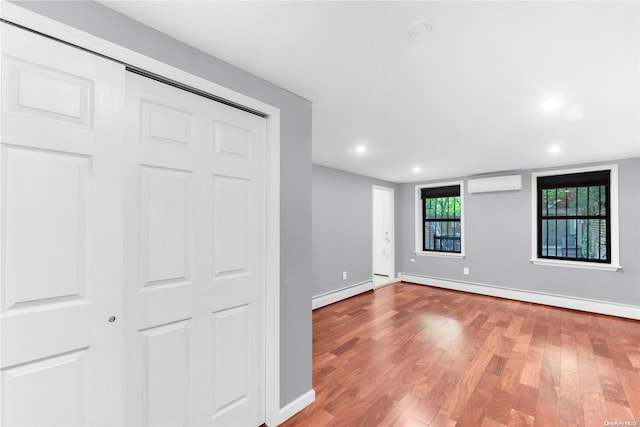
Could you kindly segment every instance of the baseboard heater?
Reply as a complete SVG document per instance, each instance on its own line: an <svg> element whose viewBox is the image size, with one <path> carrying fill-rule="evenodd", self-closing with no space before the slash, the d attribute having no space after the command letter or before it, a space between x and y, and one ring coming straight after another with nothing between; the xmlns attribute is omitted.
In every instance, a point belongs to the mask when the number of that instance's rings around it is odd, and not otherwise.
<svg viewBox="0 0 640 427"><path fill-rule="evenodd" d="M374 289L373 281L369 280L355 284L312 297L312 310L328 305L333 303Z"/></svg>

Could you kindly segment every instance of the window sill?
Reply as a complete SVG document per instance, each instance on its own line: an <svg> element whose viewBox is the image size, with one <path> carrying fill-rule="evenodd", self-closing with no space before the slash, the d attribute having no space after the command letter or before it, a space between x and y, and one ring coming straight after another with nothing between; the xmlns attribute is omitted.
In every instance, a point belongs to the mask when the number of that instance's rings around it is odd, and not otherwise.
<svg viewBox="0 0 640 427"><path fill-rule="evenodd" d="M451 258L463 259L465 257L464 253L454 253L423 251L414 251L415 255L420 256L434 257Z"/></svg>
<svg viewBox="0 0 640 427"><path fill-rule="evenodd" d="M614 272L623 268L618 265L574 261L551 260L536 258L529 260L536 265L553 266L569 268L586 269L594 270L609 271Z"/></svg>

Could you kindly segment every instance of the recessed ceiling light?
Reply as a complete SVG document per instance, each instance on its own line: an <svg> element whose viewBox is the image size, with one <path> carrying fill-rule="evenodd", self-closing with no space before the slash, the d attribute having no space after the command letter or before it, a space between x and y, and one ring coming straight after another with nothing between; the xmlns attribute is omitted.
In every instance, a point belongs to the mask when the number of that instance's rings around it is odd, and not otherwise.
<svg viewBox="0 0 640 427"><path fill-rule="evenodd" d="M414 23L409 27L408 32L409 37L414 40L420 40L426 38L428 34L432 31L432 27L430 23L425 20L421 20Z"/></svg>
<svg viewBox="0 0 640 427"><path fill-rule="evenodd" d="M554 113L559 111L562 107L564 103L563 99L557 96L551 96L542 100L540 104L540 111L548 113Z"/></svg>
<svg viewBox="0 0 640 427"><path fill-rule="evenodd" d="M561 151L561 147L557 145L556 145L549 147L548 152L551 154L556 154L560 152Z"/></svg>
<svg viewBox="0 0 640 427"><path fill-rule="evenodd" d="M414 173L420 172L421 170L421 168L419 167L414 167L413 170Z"/></svg>
<svg viewBox="0 0 640 427"><path fill-rule="evenodd" d="M356 148L356 152L360 154L364 153L366 151L366 147L361 145Z"/></svg>

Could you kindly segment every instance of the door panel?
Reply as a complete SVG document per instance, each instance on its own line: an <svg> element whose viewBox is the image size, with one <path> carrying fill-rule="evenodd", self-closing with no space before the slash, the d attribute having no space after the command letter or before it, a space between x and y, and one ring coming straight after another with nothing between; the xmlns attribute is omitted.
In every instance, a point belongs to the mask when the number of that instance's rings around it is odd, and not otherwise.
<svg viewBox="0 0 640 427"><path fill-rule="evenodd" d="M125 312L126 316L125 347L129 350L125 362L127 425L172 425L257 426L263 422L264 372L261 366L264 356L261 339L263 308L265 225L265 157L266 123L263 119L164 84L130 73L127 77L127 144L125 173L127 182L139 184L125 187Z"/></svg>
<svg viewBox="0 0 640 427"><path fill-rule="evenodd" d="M239 306L213 313L212 320L212 337L211 341L213 389L213 419L219 418L235 407L245 404L247 400L251 398L250 391L251 376L256 374L251 365L250 349L251 337L251 330L250 305Z"/></svg>
<svg viewBox="0 0 640 427"><path fill-rule="evenodd" d="M8 421L2 425L47 426L82 426L86 419L85 393L86 372L85 354L87 349L80 350L52 356L6 369L3 376L5 398L4 403L4 419ZM62 393L66 398L62 399L58 396ZM33 409L37 406L38 410Z"/></svg>
<svg viewBox="0 0 640 427"><path fill-rule="evenodd" d="M251 211L249 204L250 198L251 181L241 178L218 176L213 177L213 234L212 238L214 247L213 252L214 280L227 276L242 274L250 274L250 236L255 234L256 230L252 229L252 223L249 219Z"/></svg>
<svg viewBox="0 0 640 427"><path fill-rule="evenodd" d="M5 145L3 151L6 187L5 194L5 237L6 261L4 287L4 307L6 311L29 307L42 307L62 301L86 300L87 272L87 238L88 186L91 157Z"/></svg>
<svg viewBox="0 0 640 427"><path fill-rule="evenodd" d="M177 110L168 106L144 101L141 102L142 112L142 141L165 143L188 146L193 132L192 127L192 123L193 119L190 113Z"/></svg>
<svg viewBox="0 0 640 427"><path fill-rule="evenodd" d="M142 287L188 285L191 277L191 247L192 243L190 211L189 183L191 172L157 167L142 166L140 170L141 182L141 269Z"/></svg>
<svg viewBox="0 0 640 427"><path fill-rule="evenodd" d="M121 342L122 232L122 165L121 136L117 131L123 108L124 67L6 24L2 24L2 123L0 171L1 226L0 249L2 259L0 321L2 425L51 425L78 426L117 425L122 423L122 346ZM108 322L112 315L118 321Z"/></svg>
<svg viewBox="0 0 640 427"><path fill-rule="evenodd" d="M146 419L144 424L151 426L172 426L189 425L190 388L189 383L190 361L190 318L165 325L155 327L140 331L144 364L141 375L145 376L146 389L144 390L146 406L145 411Z"/></svg>
<svg viewBox="0 0 640 427"><path fill-rule="evenodd" d="M64 122L90 128L93 109L93 81L41 64L28 62L6 54L3 58L6 82L6 110L32 116L51 119L56 122Z"/></svg>
<svg viewBox="0 0 640 427"><path fill-rule="evenodd" d="M245 160L250 160L251 151L251 134L248 130L228 125L228 124L217 122L215 124L215 132L214 136L215 140L215 154L218 156L227 156L236 157Z"/></svg>

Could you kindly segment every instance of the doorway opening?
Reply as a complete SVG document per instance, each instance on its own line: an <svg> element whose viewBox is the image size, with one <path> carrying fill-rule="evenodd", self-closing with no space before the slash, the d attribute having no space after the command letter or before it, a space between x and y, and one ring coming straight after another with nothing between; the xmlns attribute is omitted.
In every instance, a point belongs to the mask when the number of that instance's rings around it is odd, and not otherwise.
<svg viewBox="0 0 640 427"><path fill-rule="evenodd" d="M395 230L394 207L394 189L385 187L373 185L372 191L372 273L374 288L386 285L395 282Z"/></svg>

